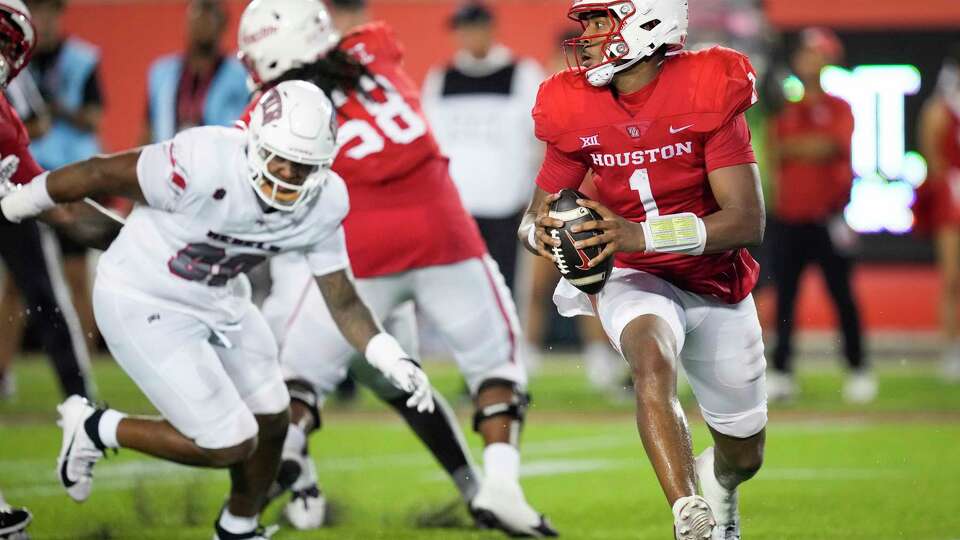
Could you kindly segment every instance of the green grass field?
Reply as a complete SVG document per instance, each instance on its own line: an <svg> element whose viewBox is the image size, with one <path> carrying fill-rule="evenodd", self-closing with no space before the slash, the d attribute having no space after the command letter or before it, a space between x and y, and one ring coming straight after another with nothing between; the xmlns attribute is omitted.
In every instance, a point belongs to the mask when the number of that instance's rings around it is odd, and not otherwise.
<svg viewBox="0 0 960 540"><path fill-rule="evenodd" d="M867 539L960 540L960 387L938 382L931 365L881 365L881 399L866 407L850 407L840 400L841 377L831 366L818 366L802 373L803 398L789 406L772 409L766 464L758 476L741 489L745 539ZM59 397L47 364L32 359L16 366L20 393L14 402L0 402L0 484L9 502L30 507L36 518L31 530L34 539L210 538L212 522L228 488L225 472L173 466L126 450L97 464L93 495L83 506L73 503L60 488L53 469L61 435L54 423L54 406ZM524 436L524 485L529 499L569 539L670 539L671 517L636 435L629 400L606 397L589 390L574 359L561 356L530 384L535 399ZM324 430L312 438L312 446L332 508L332 525L325 530L307 533L281 529L277 539L497 539L500 534L473 530L450 482L403 424L367 395L351 409L329 407ZM136 388L112 362L103 360L94 365L101 398L123 411L148 413L152 410ZM447 397L456 398L460 385L457 373L447 364L428 364L428 372ZM710 442L701 421L691 413L697 451ZM263 518L265 524L277 521L280 505L273 505ZM469 407L459 407L466 429ZM478 439L468 436L479 456Z"/></svg>

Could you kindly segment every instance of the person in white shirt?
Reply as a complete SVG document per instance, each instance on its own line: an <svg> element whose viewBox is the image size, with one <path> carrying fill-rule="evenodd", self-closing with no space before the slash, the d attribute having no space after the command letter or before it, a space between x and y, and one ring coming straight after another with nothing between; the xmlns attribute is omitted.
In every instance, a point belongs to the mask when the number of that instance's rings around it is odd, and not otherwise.
<svg viewBox="0 0 960 540"><path fill-rule="evenodd" d="M341 224L349 208L344 181L329 169L336 154L334 108L323 92L310 83L290 80L267 91L255 106L248 131L222 127L191 128L164 142L105 157L97 157L42 174L0 200L2 218L15 223L63 203L98 195L126 196L139 202L116 240L100 259L94 291L94 308L97 322L113 356L162 414L162 419L129 417L113 409L97 409L80 396L72 396L58 407L64 437L57 472L70 497L83 502L91 492L92 468L107 448L130 448L166 460L194 466L230 468L232 482L230 496L215 526L215 540L267 539L257 520L277 471L289 419L289 396L281 373L276 343L266 321L250 300L250 286L244 272L277 253L301 252L340 331L390 382L411 395L406 406L430 411L434 399L426 376L393 337L385 333L354 289Z"/></svg>
<svg viewBox="0 0 960 540"><path fill-rule="evenodd" d="M515 56L508 48L494 41L494 15L483 2L469 2L456 11L449 22L461 47L448 64L432 68L424 81L421 99L424 110L444 153L450 157L450 172L466 208L476 220L492 258L496 261L508 287L513 291L517 262L517 247L512 238L533 187L530 179L534 177L542 154L541 144L534 138L531 112L544 72L534 60Z"/></svg>

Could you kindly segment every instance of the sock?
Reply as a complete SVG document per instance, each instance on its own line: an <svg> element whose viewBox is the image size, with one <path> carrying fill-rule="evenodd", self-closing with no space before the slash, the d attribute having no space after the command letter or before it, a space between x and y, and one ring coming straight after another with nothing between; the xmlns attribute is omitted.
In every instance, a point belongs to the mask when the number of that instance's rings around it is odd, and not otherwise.
<svg viewBox="0 0 960 540"><path fill-rule="evenodd" d="M306 445L307 439L306 434L302 427L296 424L290 424L287 432L282 451L283 455L295 455L299 456L304 454L306 450Z"/></svg>
<svg viewBox="0 0 960 540"><path fill-rule="evenodd" d="M101 417L97 431L102 444L107 448L119 448L119 443L117 439L117 432L120 421L128 415L112 409L106 409Z"/></svg>
<svg viewBox="0 0 960 540"><path fill-rule="evenodd" d="M118 448L117 431L119 423L126 415L115 410L111 409L96 409L84 422L84 429L87 435L98 449L102 451L108 448Z"/></svg>
<svg viewBox="0 0 960 540"><path fill-rule="evenodd" d="M514 480L518 480L519 476L519 468L520 458L519 451L512 445L505 443L493 443L485 447L483 454L484 468L486 477L504 477Z"/></svg>
<svg viewBox="0 0 960 540"><path fill-rule="evenodd" d="M227 508L224 508L219 519L219 525L228 532L234 534L242 534L252 531L257 528L258 522L258 515L250 517L241 517L232 515Z"/></svg>

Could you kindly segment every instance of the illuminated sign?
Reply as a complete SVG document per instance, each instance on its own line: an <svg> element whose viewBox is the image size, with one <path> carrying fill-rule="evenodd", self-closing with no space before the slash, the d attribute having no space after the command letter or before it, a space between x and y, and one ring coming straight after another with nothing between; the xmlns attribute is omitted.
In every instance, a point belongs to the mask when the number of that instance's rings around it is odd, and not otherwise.
<svg viewBox="0 0 960 540"><path fill-rule="evenodd" d="M906 152L905 96L917 94L921 86L920 70L911 65L866 65L857 67L851 71L833 66L828 67L821 73L821 82L825 91L847 101L852 109L855 121L855 129L852 141L852 164L855 175L850 202L843 213L851 227L860 232L879 232L904 233L909 231L913 224L912 206L916 189L926 178L926 162L917 152ZM803 86L798 79L791 77L784 84L785 93L792 102L803 98Z"/></svg>

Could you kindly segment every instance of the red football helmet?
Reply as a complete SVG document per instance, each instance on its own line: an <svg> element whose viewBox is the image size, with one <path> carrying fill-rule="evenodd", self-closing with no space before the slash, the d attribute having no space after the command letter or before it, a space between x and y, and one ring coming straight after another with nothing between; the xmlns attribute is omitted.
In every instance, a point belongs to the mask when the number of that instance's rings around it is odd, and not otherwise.
<svg viewBox="0 0 960 540"><path fill-rule="evenodd" d="M29 10L22 0L0 0L0 87L6 86L28 63L36 43L36 35Z"/></svg>

